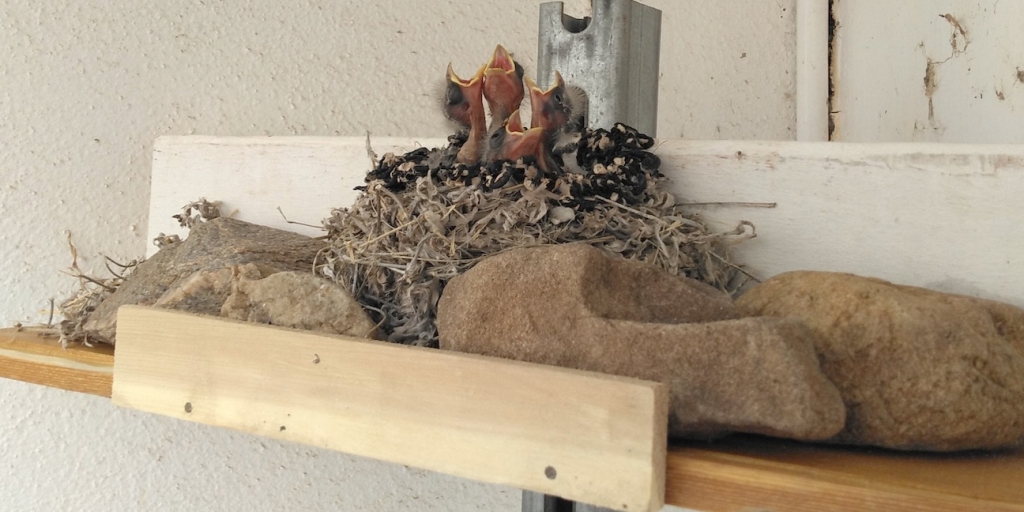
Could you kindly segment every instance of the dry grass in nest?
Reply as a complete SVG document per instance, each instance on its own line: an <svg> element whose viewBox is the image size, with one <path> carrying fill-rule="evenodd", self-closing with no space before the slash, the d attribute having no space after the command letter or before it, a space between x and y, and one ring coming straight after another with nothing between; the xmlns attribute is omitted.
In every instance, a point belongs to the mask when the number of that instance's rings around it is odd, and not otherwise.
<svg viewBox="0 0 1024 512"><path fill-rule="evenodd" d="M713 233L670 194L660 189L659 159L647 151L654 142L632 132L588 132L579 143L578 163L571 172L560 169L541 171L532 160L468 166L452 162L462 141L455 137L449 147L433 150L422 149L402 155L386 154L368 176L366 188L352 207L335 209L324 223L331 246L319 255L314 272L346 287L374 318L390 341L436 347L435 307L446 283L484 258L516 248L584 242L624 258L648 262L672 274L696 279L732 294L752 277L728 259L729 247L756 235L752 224L743 221L731 232ZM79 290L60 305L62 342L88 342L88 333L82 328L90 313L122 283L137 262L122 265L107 278L88 277L77 268L77 251L69 239L73 262L69 273L79 280ZM185 206L175 218L186 228L219 215L217 204L203 199ZM160 234L153 242L160 246L179 242L177 238Z"/></svg>
<svg viewBox="0 0 1024 512"><path fill-rule="evenodd" d="M728 259L728 247L755 236L753 225L745 221L728 233L713 233L695 216L676 203L672 195L659 189L656 171L647 170L646 188L636 204L622 204L628 201L611 191L606 198L589 187L592 169L585 174L539 172L531 162L516 162L522 182L511 181L499 188L489 189L479 177L467 184L455 179L439 179L437 175L472 176L482 169L454 172L450 169L426 169L425 175L409 178L400 186L389 188L386 180L372 179L352 207L336 209L326 221L331 248L320 255L315 272L345 286L373 314L390 341L417 345L436 346L438 333L434 324L437 303L446 283L485 257L516 248L569 243L586 243L623 257L653 264L672 274L694 278L729 293L737 291L750 277ZM387 154L378 163L411 173L414 167L397 155ZM574 196L572 190L589 191L594 195ZM420 150L425 162L438 162ZM584 187L568 187L584 178ZM378 168L370 177L385 175ZM435 152L452 154L450 147ZM502 284L495 283L496 294Z"/></svg>
<svg viewBox="0 0 1024 512"><path fill-rule="evenodd" d="M123 264L105 256L105 264L110 276L105 278L89 276L78 267L78 252L68 232L67 239L72 258L71 267L65 272L78 280L78 288L70 297L61 302L58 309L63 318L57 328L61 344L65 347L70 343L81 343L91 347L88 331L83 327L90 315L99 305L104 300L114 292L138 264L137 259Z"/></svg>

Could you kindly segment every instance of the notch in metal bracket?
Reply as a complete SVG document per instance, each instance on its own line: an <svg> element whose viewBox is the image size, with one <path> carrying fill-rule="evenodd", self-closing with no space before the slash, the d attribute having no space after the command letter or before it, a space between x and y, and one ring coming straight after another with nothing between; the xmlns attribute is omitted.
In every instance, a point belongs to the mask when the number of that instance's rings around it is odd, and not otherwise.
<svg viewBox="0 0 1024 512"><path fill-rule="evenodd" d="M656 136L661 25L661 11L632 0L591 0L593 16L580 19L564 14L564 2L548 2L540 5L538 65L538 84L545 89L550 86L556 70L561 73L566 82L581 88L587 96L588 106L586 113L588 126L610 128L615 122L623 122L650 136Z"/></svg>

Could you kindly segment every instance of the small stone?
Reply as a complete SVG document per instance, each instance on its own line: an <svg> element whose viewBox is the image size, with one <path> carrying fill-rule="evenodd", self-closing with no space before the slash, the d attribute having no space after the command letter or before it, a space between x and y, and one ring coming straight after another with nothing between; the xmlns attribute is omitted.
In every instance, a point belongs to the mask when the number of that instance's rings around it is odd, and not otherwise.
<svg viewBox="0 0 1024 512"><path fill-rule="evenodd" d="M256 265L263 276L275 271L300 270L311 271L316 254L327 246L326 242L298 234L227 218L217 218L194 226L186 240L163 248L150 258L139 264L125 282L92 313L84 326L90 335L90 339L115 343L117 308L124 304L152 305L171 290L182 287L205 290L212 293L216 288L216 276L199 274L203 272L218 272L230 267L250 263ZM177 304L188 297L198 302L206 301L201 307L204 311L214 309L209 297L203 299L184 290ZM230 290L221 288L224 298Z"/></svg>
<svg viewBox="0 0 1024 512"><path fill-rule="evenodd" d="M774 277L749 291L736 302L745 313L802 319L814 332L823 371L837 385L847 406L847 424L833 442L873 445L896 449L942 451L1003 448L1019 444L1024 436L1024 311L1006 304L890 283L882 280L838 273L818 272L790 272Z"/></svg>
<svg viewBox="0 0 1024 512"><path fill-rule="evenodd" d="M439 302L437 321L441 348L657 381L668 384L670 396L669 434L674 437L709 438L733 432L751 432L805 440L830 438L843 427L845 410L838 392L820 371L811 331L800 322L768 318L741 319L728 296L700 282L668 274L652 265L610 256L588 245L572 244L510 251L486 259L448 283Z"/></svg>

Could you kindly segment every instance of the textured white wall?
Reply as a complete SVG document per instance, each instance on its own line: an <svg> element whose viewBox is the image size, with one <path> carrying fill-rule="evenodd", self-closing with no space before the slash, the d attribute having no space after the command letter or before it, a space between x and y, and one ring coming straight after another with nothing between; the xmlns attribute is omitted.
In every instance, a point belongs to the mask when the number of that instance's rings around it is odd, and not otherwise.
<svg viewBox="0 0 1024 512"><path fill-rule="evenodd" d="M833 109L838 111L834 140L857 142L924 141L967 143L1024 143L1024 33L1020 29L1024 13L1024 2L1004 2L988 0L921 0L897 2L886 0L837 1L835 14L840 26L838 33L838 84Z"/></svg>
<svg viewBox="0 0 1024 512"><path fill-rule="evenodd" d="M102 270L102 253L123 261L144 253L151 142L165 134L272 135L444 135L446 129L433 94L449 59L459 72L468 73L484 62L496 43L505 43L530 70L535 62L538 1L419 2L415 0L307 2L169 0L165 2L0 0L0 291L0 324L45 322L48 297L63 297L74 283L58 272L71 262L63 232L72 232L85 270ZM113 408L107 400L1 380L0 399L0 509L29 510L519 510L519 491L501 488ZM791 139L794 132L793 0L716 2L658 0L647 3L664 11L659 129L662 137ZM569 5L578 12L581 0Z"/></svg>

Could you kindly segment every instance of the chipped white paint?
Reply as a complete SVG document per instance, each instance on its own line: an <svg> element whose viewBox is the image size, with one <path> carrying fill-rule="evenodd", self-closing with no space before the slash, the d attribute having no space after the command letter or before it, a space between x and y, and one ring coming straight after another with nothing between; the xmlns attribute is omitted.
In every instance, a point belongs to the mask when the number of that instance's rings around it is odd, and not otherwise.
<svg viewBox="0 0 1024 512"><path fill-rule="evenodd" d="M839 0L834 2L835 15L839 23L837 52L839 76L833 108L838 111L835 140L856 142L919 141L987 143L1023 143L1024 139L1024 36L1020 23L1024 16L1024 2L980 0L914 0L895 2L887 0Z"/></svg>
<svg viewBox="0 0 1024 512"><path fill-rule="evenodd" d="M389 1L277 2L220 1L98 2L0 0L0 225L0 326L46 321L49 296L65 296L75 283L58 272L71 263L63 232L69 229L79 249L80 263L87 271L103 270L102 253L126 261L145 252L152 141L162 135L307 135L444 136L446 129L431 95L449 59L459 71L475 69L498 42L508 45L530 70L535 66L538 0L454 2ZM117 411L103 400L0 380L0 462L0 504L15 510L513 510L520 506L517 492L324 452ZM659 125L662 134L695 138L790 139L794 132L793 0L738 0L727 2L651 0L664 14ZM580 0L573 0L569 9L580 12Z"/></svg>

